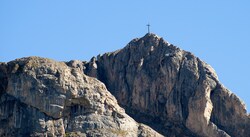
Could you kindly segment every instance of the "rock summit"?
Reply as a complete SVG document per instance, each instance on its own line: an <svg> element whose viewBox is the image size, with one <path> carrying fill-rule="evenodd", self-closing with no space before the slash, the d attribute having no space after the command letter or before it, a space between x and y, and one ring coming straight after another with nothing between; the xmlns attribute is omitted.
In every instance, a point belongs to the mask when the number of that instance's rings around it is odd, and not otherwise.
<svg viewBox="0 0 250 137"><path fill-rule="evenodd" d="M152 33L147 33L144 37L134 39L130 42L122 49L93 57L89 62L74 60L67 62L60 62L45 58L37 57L29 57L17 59L6 63L0 63L0 136L78 136L95 137L99 136L116 137L149 137L147 136L159 137L163 136L170 137L175 137L179 136L188 137L192 136L195 137L245 137L250 136L250 118L246 111L246 107L242 101L220 83L216 74L212 67L189 52L182 50L166 41L162 38Z"/></svg>

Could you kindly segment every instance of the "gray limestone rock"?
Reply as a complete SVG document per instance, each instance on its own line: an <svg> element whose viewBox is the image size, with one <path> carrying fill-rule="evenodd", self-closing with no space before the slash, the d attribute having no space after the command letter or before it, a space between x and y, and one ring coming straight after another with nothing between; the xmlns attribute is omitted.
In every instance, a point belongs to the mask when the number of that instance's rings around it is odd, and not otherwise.
<svg viewBox="0 0 250 137"><path fill-rule="evenodd" d="M126 112L136 120L147 124L166 136L193 136L216 137L239 136L250 136L249 127L249 117L243 104L236 96L221 85L215 72L210 66L189 52L180 49L165 41L161 38L154 34L148 32L143 38L133 40L124 48L118 51L107 53L88 63L85 66L96 64L94 71L90 70L85 70L85 74L96 77L105 84L110 92L116 97L118 101L126 110Z"/></svg>
<svg viewBox="0 0 250 137"><path fill-rule="evenodd" d="M175 137L179 136L186 137L225 137L234 136L243 137L250 136L250 118L246 111L245 105L237 96L232 93L221 84L213 68L189 52L180 49L171 44L154 34L148 33L143 37L132 40L127 46L120 50L103 54L93 58L88 62L74 60L67 62L59 62L49 59L37 57L32 57L17 59L7 63L0 63L0 136L67 136L72 137L76 136L87 137L91 136L96 137L102 136L111 137L122 136L133 137L159 136Z"/></svg>
<svg viewBox="0 0 250 137"><path fill-rule="evenodd" d="M83 72L84 68L84 62L78 61L71 61L66 63L62 62L57 62L50 59L35 57L28 57L15 60L7 63L0 63L0 80L1 84L0 89L0 136L89 136L109 136L126 136L130 137L135 136L163 136L148 127L144 128L125 113L124 109L119 106L115 98L107 90L104 84L97 80L97 79L86 76Z"/></svg>

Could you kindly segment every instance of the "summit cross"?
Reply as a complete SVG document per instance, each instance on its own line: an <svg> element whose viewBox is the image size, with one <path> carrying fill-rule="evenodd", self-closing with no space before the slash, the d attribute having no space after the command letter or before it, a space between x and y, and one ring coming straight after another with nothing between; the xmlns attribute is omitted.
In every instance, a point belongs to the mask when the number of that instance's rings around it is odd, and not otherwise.
<svg viewBox="0 0 250 137"><path fill-rule="evenodd" d="M148 27L148 33L150 33L150 26L149 22L146 26Z"/></svg>

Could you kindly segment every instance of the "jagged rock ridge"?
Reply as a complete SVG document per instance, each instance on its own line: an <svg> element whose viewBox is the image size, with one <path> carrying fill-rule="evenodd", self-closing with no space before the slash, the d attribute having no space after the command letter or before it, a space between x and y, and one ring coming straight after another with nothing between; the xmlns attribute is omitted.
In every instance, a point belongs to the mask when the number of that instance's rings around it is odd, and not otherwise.
<svg viewBox="0 0 250 137"><path fill-rule="evenodd" d="M154 34L148 32L143 38L133 40L124 48L117 51L104 54L92 59L86 66L85 73L90 76L97 77L100 81L104 82L110 92L116 97L118 101L126 110L126 112L137 120L148 124L153 127L166 136L216 136L250 136L249 126L249 116L247 115L245 106L235 95L228 90L220 83L214 70L207 64L196 57L191 53L180 49L165 41L161 38Z"/></svg>
<svg viewBox="0 0 250 137"><path fill-rule="evenodd" d="M219 81L215 72L211 67L192 54L176 47L154 34L148 33L143 37L132 40L126 47L120 50L100 55L96 58L92 58L90 62L75 61L65 62L58 62L48 59L36 57L32 57L19 59L6 63L0 63L0 136L162 136L162 135L171 137L180 136L199 136L212 137L239 136L241 137L250 136L249 126L249 117L246 112L244 104L240 101L238 97L225 88ZM121 108L118 103L123 107Z"/></svg>

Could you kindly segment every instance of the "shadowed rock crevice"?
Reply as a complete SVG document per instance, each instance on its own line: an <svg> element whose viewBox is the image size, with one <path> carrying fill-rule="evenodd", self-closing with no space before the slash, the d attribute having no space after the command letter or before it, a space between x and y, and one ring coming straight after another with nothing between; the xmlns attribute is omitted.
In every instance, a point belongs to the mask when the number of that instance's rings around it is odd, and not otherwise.
<svg viewBox="0 0 250 137"><path fill-rule="evenodd" d="M0 87L0 98L1 96L4 92L6 89L8 84L7 75L7 64L3 63L0 63L0 84L1 82Z"/></svg>

